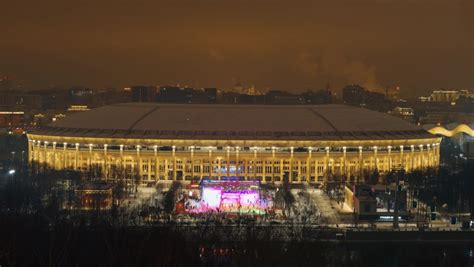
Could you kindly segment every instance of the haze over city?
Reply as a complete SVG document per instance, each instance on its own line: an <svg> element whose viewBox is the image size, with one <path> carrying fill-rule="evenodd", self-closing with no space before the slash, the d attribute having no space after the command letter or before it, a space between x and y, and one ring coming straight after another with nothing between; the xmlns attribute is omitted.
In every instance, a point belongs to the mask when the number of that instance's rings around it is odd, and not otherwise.
<svg viewBox="0 0 474 267"><path fill-rule="evenodd" d="M372 91L382 91L387 87L400 86L404 95L422 94L438 88L473 88L473 3L468 0L443 1L413 0L394 1L390 0L283 1L118 1L65 1L8 1L2 4L0 52L0 75L14 77L27 87L40 88L51 86L63 86L118 87L136 84L178 84L183 86L231 88L237 81L263 89L280 89L297 92L312 88L325 88L328 83L336 92L348 83L357 83Z"/></svg>

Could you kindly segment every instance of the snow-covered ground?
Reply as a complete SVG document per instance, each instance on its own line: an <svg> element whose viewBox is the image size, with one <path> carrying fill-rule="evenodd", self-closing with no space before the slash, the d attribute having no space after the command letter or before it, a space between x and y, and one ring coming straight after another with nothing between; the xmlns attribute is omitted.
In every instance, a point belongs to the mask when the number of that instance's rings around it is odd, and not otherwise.
<svg viewBox="0 0 474 267"><path fill-rule="evenodd" d="M338 209L337 204L330 200L330 199L322 190L318 189L310 189L312 190L308 190L316 206L320 212L322 217L321 222L322 223L332 224L336 224L340 222L340 217L338 213Z"/></svg>

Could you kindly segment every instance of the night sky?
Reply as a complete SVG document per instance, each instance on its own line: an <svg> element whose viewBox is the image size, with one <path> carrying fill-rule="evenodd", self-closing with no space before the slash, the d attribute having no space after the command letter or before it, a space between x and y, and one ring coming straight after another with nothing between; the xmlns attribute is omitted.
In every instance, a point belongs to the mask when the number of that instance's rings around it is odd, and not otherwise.
<svg viewBox="0 0 474 267"><path fill-rule="evenodd" d="M474 88L474 31L474 0L390 0L274 1L208 0L180 1L122 1L118 0L76 1L21 1L7 0L2 2L0 9L0 75L10 75L32 87L85 85L95 87L124 86L136 84L177 84L198 87L230 88L239 80L245 85L255 85L258 89L273 88L297 92L310 88L325 88L328 83L337 90L347 83L359 83L372 90L381 90L388 86L400 85L404 94L423 93L439 88Z"/></svg>

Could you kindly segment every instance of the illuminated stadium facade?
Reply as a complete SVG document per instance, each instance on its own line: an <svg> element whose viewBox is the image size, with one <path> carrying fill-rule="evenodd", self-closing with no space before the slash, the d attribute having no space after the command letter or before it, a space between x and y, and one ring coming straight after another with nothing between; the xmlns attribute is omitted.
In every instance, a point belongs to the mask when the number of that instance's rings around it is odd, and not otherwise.
<svg viewBox="0 0 474 267"><path fill-rule="evenodd" d="M75 114L28 134L30 161L45 164L52 168L86 171L97 168L102 178L115 179L119 172L131 173L145 181L187 180L207 178L217 180L228 177L244 180L259 180L263 182L281 181L286 175L291 182L328 182L336 176L345 176L362 182L366 174L377 170L382 173L401 166L407 171L438 166L440 138L416 126L385 114L354 107L338 105L300 106L186 105L158 104L117 104Z"/></svg>

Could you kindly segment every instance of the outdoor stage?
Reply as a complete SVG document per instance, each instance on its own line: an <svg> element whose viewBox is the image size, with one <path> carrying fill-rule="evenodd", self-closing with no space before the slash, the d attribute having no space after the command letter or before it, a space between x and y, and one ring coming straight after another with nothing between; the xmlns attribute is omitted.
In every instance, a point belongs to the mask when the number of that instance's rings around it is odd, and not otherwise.
<svg viewBox="0 0 474 267"><path fill-rule="evenodd" d="M208 180L206 179L201 181L199 188L199 194L192 198L187 198L185 206L185 211L188 213L211 213L215 212L224 213L234 213L258 215L265 214L265 210L268 208L266 200L261 198L260 191L260 182L258 181L221 180Z"/></svg>

